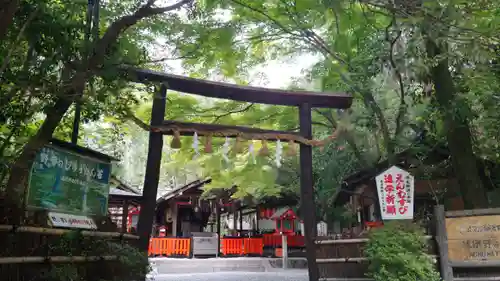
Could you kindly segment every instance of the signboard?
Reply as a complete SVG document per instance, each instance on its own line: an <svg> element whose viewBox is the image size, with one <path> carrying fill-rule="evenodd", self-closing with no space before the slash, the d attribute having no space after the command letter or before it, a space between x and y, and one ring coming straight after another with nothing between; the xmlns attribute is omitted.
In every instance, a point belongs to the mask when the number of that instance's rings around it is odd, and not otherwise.
<svg viewBox="0 0 500 281"><path fill-rule="evenodd" d="M216 256L218 252L218 237L217 233L193 232L192 235L192 250L193 256Z"/></svg>
<svg viewBox="0 0 500 281"><path fill-rule="evenodd" d="M500 215L491 215L487 216L475 216L448 218L445 219L446 228L448 239L448 254L450 261L471 261L494 260L500 260Z"/></svg>
<svg viewBox="0 0 500 281"><path fill-rule="evenodd" d="M97 229L97 226L92 218L85 216L68 214L49 212L48 215L49 224L54 227L70 228L87 229Z"/></svg>
<svg viewBox="0 0 500 281"><path fill-rule="evenodd" d="M94 215L106 215L107 211L109 188L109 182L111 170L111 164L73 153L51 146L45 146L37 155L31 170L27 200L27 207L30 209L43 209L63 213Z"/></svg>
<svg viewBox="0 0 500 281"><path fill-rule="evenodd" d="M376 177L377 192L380 204L382 220L413 219L414 207L414 177L407 172L395 166L393 166Z"/></svg>

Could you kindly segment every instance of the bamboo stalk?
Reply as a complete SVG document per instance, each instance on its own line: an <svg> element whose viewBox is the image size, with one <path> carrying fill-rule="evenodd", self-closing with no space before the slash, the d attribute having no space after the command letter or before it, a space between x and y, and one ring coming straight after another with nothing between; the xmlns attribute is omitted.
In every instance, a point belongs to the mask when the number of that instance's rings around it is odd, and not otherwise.
<svg viewBox="0 0 500 281"><path fill-rule="evenodd" d="M362 278L352 277L338 278L322 277L324 278L320 278L319 281L375 281L375 279L369 278Z"/></svg>
<svg viewBox="0 0 500 281"><path fill-rule="evenodd" d="M20 226L15 229L16 234L18 232L33 233L53 235L62 235L71 232L71 230L65 229L59 229L39 227L25 226ZM139 236L125 233L115 232L109 232L89 231L85 230L80 232L83 236L102 237L113 237L117 238L123 235L123 238L134 239L139 239ZM0 225L0 231L12 231L14 227L11 225Z"/></svg>
<svg viewBox="0 0 500 281"><path fill-rule="evenodd" d="M339 263L356 262L360 263L361 262L365 262L369 260L365 257L350 257L352 258L347 257L345 258L324 258L316 259L317 264L322 263ZM433 259L434 264L436 262L438 257L435 255L429 255L430 258Z"/></svg>
<svg viewBox="0 0 500 281"><path fill-rule="evenodd" d="M13 264L36 263L42 263L47 261L53 263L59 263L84 262L106 260L117 260L119 256L58 256L44 257L39 256L35 257L8 257L0 258L0 264Z"/></svg>
<svg viewBox="0 0 500 281"><path fill-rule="evenodd" d="M369 242L369 239L367 238L358 238L354 239L336 239L320 240L316 240L315 243L319 245L338 244L348 244L365 243ZM427 240L429 240L433 238L432 236L427 235L423 237Z"/></svg>
<svg viewBox="0 0 500 281"><path fill-rule="evenodd" d="M485 276L483 277L456 277L452 279L455 281L498 281L500 280L500 276Z"/></svg>
<svg viewBox="0 0 500 281"><path fill-rule="evenodd" d="M356 262L362 262L367 261L369 260L365 257L354 257L350 258L328 258L316 259L317 264L322 263L337 263Z"/></svg>
<svg viewBox="0 0 500 281"><path fill-rule="evenodd" d="M332 278L330 277L322 277L324 278L320 278L319 281L375 281L375 279L369 278L347 277L343 278L337 277Z"/></svg>

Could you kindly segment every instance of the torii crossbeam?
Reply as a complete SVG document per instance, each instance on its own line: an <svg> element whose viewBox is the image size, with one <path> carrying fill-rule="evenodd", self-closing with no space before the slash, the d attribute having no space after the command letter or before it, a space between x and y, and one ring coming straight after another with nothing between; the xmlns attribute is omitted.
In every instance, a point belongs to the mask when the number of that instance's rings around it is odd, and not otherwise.
<svg viewBox="0 0 500 281"><path fill-rule="evenodd" d="M312 140L312 107L345 109L351 107L352 97L346 94L275 90L255 87L242 86L190 78L147 70L126 67L120 70L132 81L147 83L157 83L161 84L159 92L155 95L152 108L147 162L141 206L141 210L137 229L140 236L140 249L147 251L152 229L159 178L164 134L170 135L174 132L169 126L173 124L178 127L189 128L196 130L213 131L225 129L246 133L265 134L274 134L278 133L292 135L308 140ZM285 132L238 126L233 126L189 123L164 120L166 104L167 89L214 98L228 99L237 101L279 105L295 106L299 108L299 114L300 132ZM300 147L300 175L301 209L303 213L307 258L309 270L309 280L316 281L320 278L315 256L316 223L313 184L312 157L312 146L301 142ZM235 137L238 135L231 135L228 137Z"/></svg>

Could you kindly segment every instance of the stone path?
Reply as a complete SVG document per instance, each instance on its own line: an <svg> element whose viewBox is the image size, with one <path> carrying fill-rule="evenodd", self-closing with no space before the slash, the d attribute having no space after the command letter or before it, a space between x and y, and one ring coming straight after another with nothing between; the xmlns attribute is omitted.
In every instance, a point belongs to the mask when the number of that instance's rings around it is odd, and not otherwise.
<svg viewBox="0 0 500 281"><path fill-rule="evenodd" d="M308 281L307 271L303 270L286 270L288 271L276 272L220 272L204 273L182 274L165 274L157 275L149 280L154 281Z"/></svg>
<svg viewBox="0 0 500 281"><path fill-rule="evenodd" d="M308 281L307 269L284 269L277 267L276 261L272 259L262 258L224 258L202 259L182 259L156 258L150 260L153 271L149 274L148 281Z"/></svg>

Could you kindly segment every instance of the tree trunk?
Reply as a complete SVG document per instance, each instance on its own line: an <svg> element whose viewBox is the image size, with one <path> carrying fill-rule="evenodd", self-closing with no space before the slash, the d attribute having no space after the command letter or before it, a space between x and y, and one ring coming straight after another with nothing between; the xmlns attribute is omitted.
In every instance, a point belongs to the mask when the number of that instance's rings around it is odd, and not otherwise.
<svg viewBox="0 0 500 281"><path fill-rule="evenodd" d="M71 105L74 100L61 97L57 99L55 103L50 109L45 120L35 136L32 137L22 150L21 155L17 158L12 167L6 188L6 206L7 213L5 214L8 221L13 224L19 224L22 217L23 205L25 199L28 182L29 172L37 152L50 141L53 133L59 124L61 120ZM69 94L70 97L75 95Z"/></svg>
<svg viewBox="0 0 500 281"><path fill-rule="evenodd" d="M13 21L14 16L19 7L19 0L0 0L0 42L1 42L7 33L8 28L9 28Z"/></svg>
<svg viewBox="0 0 500 281"><path fill-rule="evenodd" d="M440 110L443 115L445 127L447 130L446 135L451 156L452 164L453 168L466 209L481 208L486 208L488 204L486 195L483 184L480 177L477 163L477 159L473 151L471 134L468 119L464 116L457 115L456 103L456 99L457 92L449 68L448 59L441 59L431 70L431 77L435 86L436 97ZM434 59L444 52L433 40L429 38L426 43L427 53L430 58Z"/></svg>
<svg viewBox="0 0 500 281"><path fill-rule="evenodd" d="M6 188L6 219L13 224L20 224L23 213L23 204L27 188L29 172L37 152L52 138L52 135L67 111L76 98L77 94L84 90L85 83L95 72L104 61L109 49L123 32L143 19L178 9L194 0L182 0L174 4L161 8L154 8L155 0L149 0L146 4L142 6L132 14L121 17L112 23L108 28L102 38L96 41L93 55L82 63L82 69L78 72L70 79L62 83L63 87L55 100L54 104L47 112L47 116L36 134L28 141L20 155L13 165ZM3 20L1 13L8 10L2 9L0 15L0 25ZM13 5L19 1L11 0L11 2L5 4ZM4 1L10 0L0 0L0 5L4 5ZM1 24L0 26L0 40L2 35Z"/></svg>

